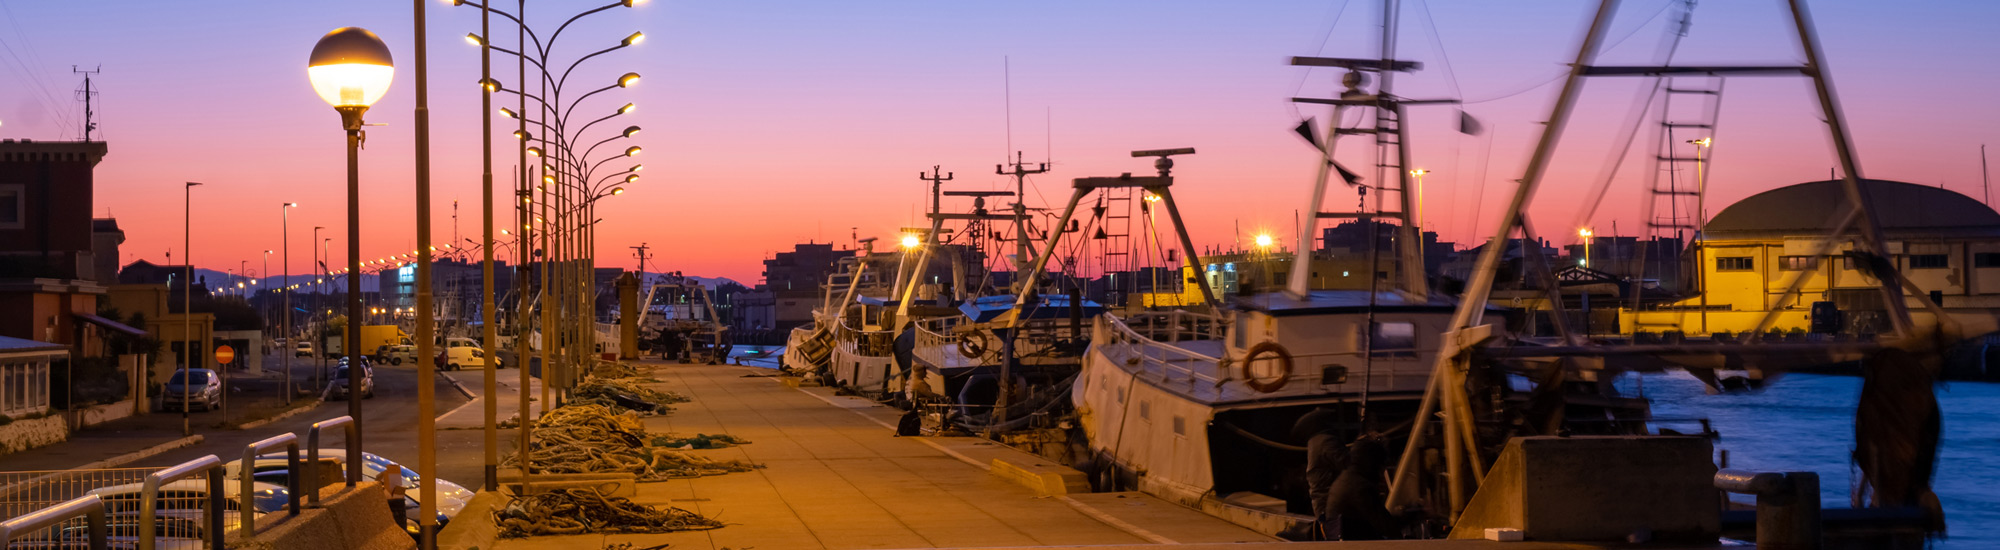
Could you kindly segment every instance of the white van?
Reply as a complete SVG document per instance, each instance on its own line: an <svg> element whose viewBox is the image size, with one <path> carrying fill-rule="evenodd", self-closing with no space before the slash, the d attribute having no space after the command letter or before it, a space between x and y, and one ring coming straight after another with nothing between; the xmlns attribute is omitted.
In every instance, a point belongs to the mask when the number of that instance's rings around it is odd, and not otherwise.
<svg viewBox="0 0 2000 550"><path fill-rule="evenodd" d="M468 347L452 346L440 351L437 360L437 368L444 370L460 370L466 368L484 368L486 360L484 350L478 347Z"/></svg>

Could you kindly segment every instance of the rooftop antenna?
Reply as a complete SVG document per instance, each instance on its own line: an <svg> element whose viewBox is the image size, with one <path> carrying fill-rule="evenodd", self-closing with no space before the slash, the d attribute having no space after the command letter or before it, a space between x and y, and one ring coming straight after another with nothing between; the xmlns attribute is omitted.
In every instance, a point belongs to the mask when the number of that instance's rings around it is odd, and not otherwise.
<svg viewBox="0 0 2000 550"><path fill-rule="evenodd" d="M1982 174L1982 187L1985 200L1989 207L1991 206L1990 173L1988 169L1986 150L1986 145L1982 144L1980 150L1981 154Z"/></svg>
<svg viewBox="0 0 2000 550"><path fill-rule="evenodd" d="M78 94L85 104L85 108L82 141L90 141L92 132L96 129L97 125L94 120L94 112L93 99L96 94L92 86L91 75L101 73L101 64L90 70L80 70L77 65L72 65L73 74L84 74L83 90Z"/></svg>

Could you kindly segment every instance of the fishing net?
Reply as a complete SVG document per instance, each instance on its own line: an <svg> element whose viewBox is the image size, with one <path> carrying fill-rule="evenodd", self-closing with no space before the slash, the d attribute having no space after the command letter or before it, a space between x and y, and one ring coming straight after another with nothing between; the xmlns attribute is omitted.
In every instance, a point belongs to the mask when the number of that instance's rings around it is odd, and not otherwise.
<svg viewBox="0 0 2000 550"><path fill-rule="evenodd" d="M671 411L669 404L688 402L688 398L674 393L656 390L642 386L635 378L593 378L580 384L571 393L570 402L579 405L597 405L609 408L615 412L634 411L650 415L661 414Z"/></svg>
<svg viewBox="0 0 2000 550"><path fill-rule="evenodd" d="M641 481L658 481L755 470L763 465L737 460L714 460L669 449L649 446L650 440L636 412L614 413L606 406L573 404L555 409L544 415L536 422L530 448L536 473L632 473ZM519 468L519 453L513 453L502 463L506 466Z"/></svg>
<svg viewBox="0 0 2000 550"><path fill-rule="evenodd" d="M621 497L609 497L594 489L557 489L549 492L514 498L509 504L495 513L501 536L506 538L587 533L661 533L722 528L723 523L677 507L640 505Z"/></svg>

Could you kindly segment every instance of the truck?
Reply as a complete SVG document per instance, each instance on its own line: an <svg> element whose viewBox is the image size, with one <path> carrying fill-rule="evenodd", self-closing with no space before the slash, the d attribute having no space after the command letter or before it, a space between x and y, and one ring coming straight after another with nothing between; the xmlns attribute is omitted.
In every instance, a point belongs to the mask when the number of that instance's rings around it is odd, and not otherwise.
<svg viewBox="0 0 2000 550"><path fill-rule="evenodd" d="M365 354L373 353L384 346L407 345L413 343L398 325L363 325L358 339L359 347L355 350Z"/></svg>

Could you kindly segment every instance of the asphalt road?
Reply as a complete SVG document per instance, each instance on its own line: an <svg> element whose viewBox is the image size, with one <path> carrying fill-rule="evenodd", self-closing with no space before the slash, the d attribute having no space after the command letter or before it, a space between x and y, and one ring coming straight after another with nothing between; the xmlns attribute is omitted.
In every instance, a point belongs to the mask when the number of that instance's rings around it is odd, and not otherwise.
<svg viewBox="0 0 2000 550"><path fill-rule="evenodd" d="M377 392L375 398L362 400L363 450L397 461L414 470L418 457L418 398L416 366L410 362L400 366L380 365L375 367ZM339 400L322 403L311 411L250 430L226 430L203 427L202 417L211 413L195 412L196 432L206 438L202 444L167 452L130 465L158 467L170 466L212 454L226 461L240 459L247 444L289 431L299 436L302 455L312 423L348 414L348 402ZM436 432L438 478L478 490L483 478L482 430L443 430ZM441 376L435 379L435 414L440 416L470 401ZM344 448L344 436L337 431L323 436L322 446ZM514 444L508 430L501 430L502 449Z"/></svg>

